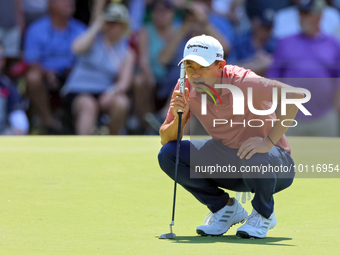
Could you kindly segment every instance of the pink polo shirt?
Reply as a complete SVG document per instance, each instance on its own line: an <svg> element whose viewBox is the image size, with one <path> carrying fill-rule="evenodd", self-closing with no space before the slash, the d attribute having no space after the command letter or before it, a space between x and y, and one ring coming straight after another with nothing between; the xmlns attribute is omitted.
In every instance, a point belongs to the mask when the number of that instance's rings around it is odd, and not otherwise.
<svg viewBox="0 0 340 255"><path fill-rule="evenodd" d="M211 137L215 140L220 140L225 145L231 148L238 149L244 141L252 137L260 137L265 138L269 133L277 118L275 112L269 115L255 115L249 110L247 102L248 95L247 88L252 86L253 90L253 104L255 109L260 110L266 110L271 108L272 104L272 89L277 81L269 80L257 75L253 72L237 66L230 65L226 65L223 70L223 75L222 84L230 84L236 86L242 90L245 99L244 110L244 115L233 115L233 98L230 90L223 88L220 97L222 102L222 106L217 98L215 103L209 99L210 95L207 95L207 115L201 115L201 93L191 88L189 80L186 78L186 86L190 91L190 114L188 114L188 120L193 113L204 127ZM288 152L292 151L284 134L276 145ZM166 119L170 122L174 119L173 114L169 111ZM179 82L178 80L175 90L179 90ZM216 121L217 118L221 121Z"/></svg>

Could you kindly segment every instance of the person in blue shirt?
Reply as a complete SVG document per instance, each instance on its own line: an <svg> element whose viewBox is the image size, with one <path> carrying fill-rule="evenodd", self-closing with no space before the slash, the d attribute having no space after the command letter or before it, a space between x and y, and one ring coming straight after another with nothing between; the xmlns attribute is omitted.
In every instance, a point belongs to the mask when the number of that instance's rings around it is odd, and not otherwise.
<svg viewBox="0 0 340 255"><path fill-rule="evenodd" d="M30 25L27 31L24 48L25 55L24 58L29 67L26 78L27 80L27 92L31 103L33 107L37 112L42 120L42 124L48 129L60 132L62 128L61 123L52 117L49 101L49 94L53 91L58 91L65 81L69 71L73 65L75 57L71 50L72 43L79 35L85 31L86 26L80 22L72 18L75 9L74 0L49 0L49 14Z"/></svg>

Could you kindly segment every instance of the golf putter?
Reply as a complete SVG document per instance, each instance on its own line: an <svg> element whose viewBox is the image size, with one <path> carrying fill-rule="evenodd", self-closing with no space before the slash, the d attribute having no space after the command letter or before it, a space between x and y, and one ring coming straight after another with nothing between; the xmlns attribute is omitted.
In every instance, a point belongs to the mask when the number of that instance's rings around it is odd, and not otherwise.
<svg viewBox="0 0 340 255"><path fill-rule="evenodd" d="M173 203L172 216L172 220L170 224L170 233L163 234L158 238L161 239L171 239L177 236L173 233L172 228L174 226L175 206L176 197L177 183L177 176L179 161L180 144L181 124L182 117L183 111L179 110L178 111L179 118L178 125L177 141L176 150L176 159L175 168L174 189ZM182 62L180 66L181 67L180 72L180 90L185 96L185 66L183 62Z"/></svg>

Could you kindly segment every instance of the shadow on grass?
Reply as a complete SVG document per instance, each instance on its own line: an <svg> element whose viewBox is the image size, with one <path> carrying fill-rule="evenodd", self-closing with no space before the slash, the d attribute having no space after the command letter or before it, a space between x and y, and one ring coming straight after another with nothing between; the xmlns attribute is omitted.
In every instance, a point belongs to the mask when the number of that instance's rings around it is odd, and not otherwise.
<svg viewBox="0 0 340 255"><path fill-rule="evenodd" d="M296 246L289 244L285 243L281 243L279 242L291 241L292 239L293 238L279 237L267 237L263 239L245 239L239 238L234 235L225 235L223 236L214 236L210 237L196 236L178 236L170 240L171 242L176 243L186 243L190 244L205 243L224 243L247 244L266 245L287 246Z"/></svg>

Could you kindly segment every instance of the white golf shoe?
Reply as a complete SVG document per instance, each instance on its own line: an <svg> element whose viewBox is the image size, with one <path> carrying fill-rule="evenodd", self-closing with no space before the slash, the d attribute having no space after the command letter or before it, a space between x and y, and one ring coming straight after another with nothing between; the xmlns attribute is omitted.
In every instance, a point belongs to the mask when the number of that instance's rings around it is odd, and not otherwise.
<svg viewBox="0 0 340 255"><path fill-rule="evenodd" d="M275 227L277 223L277 221L274 211L271 215L269 219L267 219L261 215L254 209L253 209L252 213L249 215L245 224L238 228L236 235L241 237L244 238L265 238L269 229L271 229Z"/></svg>
<svg viewBox="0 0 340 255"><path fill-rule="evenodd" d="M228 231L231 226L240 222L244 222L248 214L238 201L234 197L232 206L227 205L215 213L210 212L207 216L204 221L204 225L197 226L196 233L203 236L208 235L221 235Z"/></svg>

